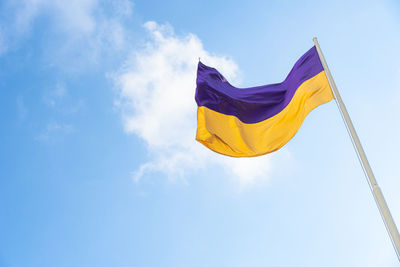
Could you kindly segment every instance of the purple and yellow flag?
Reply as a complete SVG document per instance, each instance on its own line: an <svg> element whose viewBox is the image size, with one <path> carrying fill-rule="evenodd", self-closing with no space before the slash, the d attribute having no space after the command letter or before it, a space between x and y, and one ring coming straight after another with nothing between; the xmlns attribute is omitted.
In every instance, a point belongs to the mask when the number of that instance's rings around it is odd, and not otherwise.
<svg viewBox="0 0 400 267"><path fill-rule="evenodd" d="M277 150L287 143L297 132L308 113L318 106L330 101L334 98L324 70L315 47L315 45L298 60L284 81L280 83L241 89L232 86L218 71L199 62L197 74L197 85L195 98L198 105L197 118L197 129L196 140L215 152L234 157L249 157L263 155Z"/></svg>

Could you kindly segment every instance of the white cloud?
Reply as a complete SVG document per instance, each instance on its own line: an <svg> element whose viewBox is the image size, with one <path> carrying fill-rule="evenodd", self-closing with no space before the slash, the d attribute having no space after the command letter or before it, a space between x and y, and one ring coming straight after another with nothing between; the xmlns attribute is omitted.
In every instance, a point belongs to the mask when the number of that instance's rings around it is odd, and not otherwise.
<svg viewBox="0 0 400 267"><path fill-rule="evenodd" d="M109 55L117 51L121 51L130 44L129 32L124 27L124 20L129 19L132 13L133 3L128 0L119 0L108 2L102 2L98 0L71 0L67 1L57 0L25 0L18 2L9 2L7 6L8 11L14 15L10 21L0 22L0 47L0 51L5 50L8 46L17 47L17 43L29 36L33 29L38 18L43 18L49 21L45 28L48 38L43 39L45 43L40 46L44 48L43 55L49 66L60 65L64 69L77 70L80 65L83 70L89 64L98 63L104 58L105 54ZM7 29L1 26L2 25L7 25Z"/></svg>
<svg viewBox="0 0 400 267"><path fill-rule="evenodd" d="M216 67L230 80L237 84L238 76L238 67L232 59L226 57L211 54L204 49L201 42L197 36L190 34L180 37L175 35L171 26L158 24L154 22L147 22L144 26L150 35L150 39L142 50L135 52L119 73L114 76L119 95L116 103L122 114L124 128L126 132L135 134L146 142L151 159L145 163L134 172L134 179L138 180L148 172L163 172L171 179L184 179L186 173L212 164L223 168L229 174L239 178L241 185L249 184L262 177L265 178L271 166L269 156L247 159L239 159L226 157L213 153L195 141L196 121L196 112L197 108L194 98L197 65L199 56L205 64Z"/></svg>
<svg viewBox="0 0 400 267"><path fill-rule="evenodd" d="M35 0L26 0L20 2L14 3L16 10L16 27L18 31L23 32L28 31L37 17L43 14L49 15L61 26L66 30L71 30L75 32L92 32L96 24L93 17L93 9L97 4L97 0L73 0L67 1Z"/></svg>

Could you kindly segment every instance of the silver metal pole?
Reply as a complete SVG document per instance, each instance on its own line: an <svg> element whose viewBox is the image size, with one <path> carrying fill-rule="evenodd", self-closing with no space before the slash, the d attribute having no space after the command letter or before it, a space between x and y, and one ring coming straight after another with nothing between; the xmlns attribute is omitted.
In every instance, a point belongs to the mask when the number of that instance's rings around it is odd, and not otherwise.
<svg viewBox="0 0 400 267"><path fill-rule="evenodd" d="M400 261L400 236L397 228L383 195L381 190L377 183L365 153L358 137L355 129L345 106L340 95L319 45L318 41L316 37L314 37L313 40L317 50L319 57L321 61L334 94L337 103L349 133L350 137L351 138L363 169L365 173L371 190L374 197L383 220L390 237L399 261Z"/></svg>

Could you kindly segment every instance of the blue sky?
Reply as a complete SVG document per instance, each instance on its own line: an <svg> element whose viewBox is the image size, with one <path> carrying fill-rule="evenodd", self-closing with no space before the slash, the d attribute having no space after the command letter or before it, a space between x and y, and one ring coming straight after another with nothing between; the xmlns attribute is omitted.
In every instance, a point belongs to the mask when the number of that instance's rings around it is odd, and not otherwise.
<svg viewBox="0 0 400 267"><path fill-rule="evenodd" d="M61 1L38 0L7 1L0 2L0 112L1 116L0 183L0 266L147 266L398 266L397 259L334 102L321 106L309 115L297 135L281 150L266 156L250 159L233 159L214 154L195 142L195 69L199 56L205 64L217 67L235 85L245 87L282 81L298 58L312 46L312 37L317 36L391 210L395 221L400 222L400 183L397 172L400 128L397 118L400 114L400 5L395 1L114 1L83 0Z"/></svg>

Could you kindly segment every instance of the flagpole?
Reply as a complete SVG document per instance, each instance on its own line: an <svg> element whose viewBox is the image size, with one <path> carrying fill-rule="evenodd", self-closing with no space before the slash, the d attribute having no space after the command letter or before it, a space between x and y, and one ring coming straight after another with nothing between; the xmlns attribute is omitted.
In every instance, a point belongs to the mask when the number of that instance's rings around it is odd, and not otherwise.
<svg viewBox="0 0 400 267"><path fill-rule="evenodd" d="M400 262L400 236L397 228L381 190L377 183L363 148L357 134L346 108L344 104L334 81L316 37L314 37L313 40L317 50L320 59L327 76L332 89L340 112L347 128L355 149L360 161L362 167L366 175L368 183L388 232L390 237L398 259Z"/></svg>

